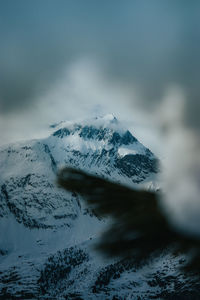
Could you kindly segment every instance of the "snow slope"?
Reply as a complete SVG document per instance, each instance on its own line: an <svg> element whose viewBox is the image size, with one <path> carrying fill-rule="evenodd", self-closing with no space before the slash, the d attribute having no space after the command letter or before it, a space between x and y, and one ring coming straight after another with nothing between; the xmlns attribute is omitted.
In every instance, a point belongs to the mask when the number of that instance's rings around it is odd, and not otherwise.
<svg viewBox="0 0 200 300"><path fill-rule="evenodd" d="M106 226L107 220L98 218L85 206L78 195L64 191L56 186L56 173L59 168L66 165L76 167L97 175L135 187L145 186L150 187L156 187L157 159L150 150L144 147L128 130L124 129L113 114L77 123L63 122L53 126L53 134L45 139L29 141L11 145L0 149L0 225L1 232L0 245L0 299L133 299L137 296L141 299L147 299L151 296L160 295L164 292L168 291L174 292L173 286L176 282L182 284L182 274L177 275L176 267L180 262L180 258L171 257L168 253L162 254L157 262L155 258L151 261L151 269L148 264L136 266L134 259L128 260L106 260L99 256L92 248L101 232ZM151 282L157 273L157 281Z"/></svg>

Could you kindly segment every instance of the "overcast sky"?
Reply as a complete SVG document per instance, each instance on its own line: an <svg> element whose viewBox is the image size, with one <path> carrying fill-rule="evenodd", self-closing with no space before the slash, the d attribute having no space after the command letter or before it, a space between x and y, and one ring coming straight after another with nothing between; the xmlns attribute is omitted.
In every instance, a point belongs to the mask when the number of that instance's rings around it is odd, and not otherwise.
<svg viewBox="0 0 200 300"><path fill-rule="evenodd" d="M156 151L159 141L157 130L157 120L161 104L171 91L179 89L186 96L185 107L187 114L183 114L184 122L193 127L199 127L199 117L197 113L199 88L199 79L198 75L200 67L199 55L200 51L200 1L168 0L128 0L124 1L116 0L105 1L91 0L80 1L68 0L33 0L1 0L0 5L0 35L1 39L0 58L0 125L2 129L1 144L24 138L39 137L45 134L48 125L62 119L73 119L94 114L112 112L122 119L130 121L145 144Z"/></svg>

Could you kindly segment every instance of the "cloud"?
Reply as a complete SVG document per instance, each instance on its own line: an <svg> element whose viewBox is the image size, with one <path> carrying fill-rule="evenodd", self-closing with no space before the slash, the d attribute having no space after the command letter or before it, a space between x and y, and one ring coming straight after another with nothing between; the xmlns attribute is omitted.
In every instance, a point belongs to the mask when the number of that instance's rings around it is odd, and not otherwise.
<svg viewBox="0 0 200 300"><path fill-rule="evenodd" d="M162 204L172 223L177 229L185 233L200 236L200 220L199 216L200 212L200 201L199 197L200 193L200 144L199 131L187 127L182 123L180 119L176 119L174 123L172 124L170 119L170 125L165 135L165 157L163 170L164 196L162 200Z"/></svg>
<svg viewBox="0 0 200 300"><path fill-rule="evenodd" d="M3 129L2 134L1 144L11 141L27 138L38 138L46 135L50 133L49 125L64 120L73 120L87 118L93 116L105 114L109 112L114 114L118 117L131 121L133 115L130 109L132 97L127 89L122 86L106 81L102 69L96 62L86 58L83 58L66 66L57 78L48 90L40 94L36 102L29 107L20 111L14 111L8 114L4 114L0 120L0 124Z"/></svg>
<svg viewBox="0 0 200 300"><path fill-rule="evenodd" d="M85 56L96 59L104 68L104 74L109 82L117 82L129 88L134 94L137 90L139 101L150 109L159 103L166 89L172 84L180 85L188 95L189 100L192 105L188 105L187 122L193 124L200 118L194 117L196 110L191 108L197 105L197 100L199 92L198 75L200 64L199 55L200 51L199 18L200 4L196 1L190 3L178 0L169 2L154 0L150 2L146 1L126 1L126 3L119 1L84 1L66 1L60 0L59 4L54 1L37 1L32 2L23 0L17 1L10 1L2 2L0 31L2 40L1 44L0 69L2 74L0 82L0 90L1 112L7 113L25 108L34 105L42 93L48 90L56 81L66 66L70 66L72 62Z"/></svg>

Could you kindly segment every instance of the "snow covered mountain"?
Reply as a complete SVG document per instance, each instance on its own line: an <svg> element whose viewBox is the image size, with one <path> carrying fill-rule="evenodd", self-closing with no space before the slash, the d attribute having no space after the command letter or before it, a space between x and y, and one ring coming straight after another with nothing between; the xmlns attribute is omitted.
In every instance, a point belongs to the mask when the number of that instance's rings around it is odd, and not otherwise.
<svg viewBox="0 0 200 300"><path fill-rule="evenodd" d="M91 246L96 242L101 231L105 228L107 220L98 218L87 208L83 205L80 196L64 191L56 186L56 171L63 166L72 166L106 178L136 187L143 185L149 188L156 188L157 159L150 150L144 147L129 131L124 129L113 115L108 115L79 123L62 122L52 126L53 134L45 139L33 140L7 146L0 149L0 228L1 232L0 245L0 299L147 299L168 293L174 294L174 284L183 285L183 275L177 276L176 266L182 263L180 257L173 257L167 252L163 254L152 262L150 270L148 263L138 266L134 259L124 260L105 260L91 250ZM190 282L191 286L197 286Z"/></svg>
<svg viewBox="0 0 200 300"><path fill-rule="evenodd" d="M55 177L57 170L64 165L73 166L104 177L123 182L127 184L142 183L151 184L153 178L157 171L157 160L153 154L133 137L129 131L119 131L119 125L117 120L110 115L93 121L94 125L83 124L63 124L57 128L51 136L46 139L40 140L34 140L29 142L12 145L1 150L0 154L1 182L1 210L0 214L4 217L11 212L17 221L30 228L54 228L66 226L71 226L77 216L79 209L79 202L76 195L69 194L66 198L66 192L55 187Z"/></svg>

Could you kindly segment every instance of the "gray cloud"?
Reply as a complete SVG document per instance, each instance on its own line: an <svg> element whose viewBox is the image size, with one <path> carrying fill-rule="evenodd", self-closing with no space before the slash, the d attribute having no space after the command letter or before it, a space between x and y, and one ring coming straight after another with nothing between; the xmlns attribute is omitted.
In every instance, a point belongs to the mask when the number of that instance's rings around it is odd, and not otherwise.
<svg viewBox="0 0 200 300"><path fill-rule="evenodd" d="M23 0L15 1L10 0L1 2L0 31L1 37L0 74L0 91L1 111L7 112L25 107L33 104L41 93L47 90L57 78L65 66L81 56L89 55L104 65L104 71L109 80L119 81L131 89L134 87L138 92L141 102L150 107L159 100L166 88L172 84L180 85L188 95L188 106L187 121L199 125L197 117L194 121L199 92L198 75L200 67L199 55L200 51L200 5L198 1L162 1L155 0L151 1L108 1L53 1L27 1Z"/></svg>

